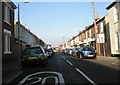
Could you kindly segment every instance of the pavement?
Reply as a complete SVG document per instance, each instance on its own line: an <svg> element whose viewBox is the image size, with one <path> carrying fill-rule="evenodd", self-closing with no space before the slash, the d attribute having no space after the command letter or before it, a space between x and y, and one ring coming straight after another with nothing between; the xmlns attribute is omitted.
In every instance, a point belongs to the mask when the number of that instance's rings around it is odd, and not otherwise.
<svg viewBox="0 0 120 85"><path fill-rule="evenodd" d="M21 68L22 70L22 68L20 64L17 63L19 62L13 62L11 63L10 63L3 65L2 72L2 85L5 85L11 81L18 76L22 74Z"/></svg>
<svg viewBox="0 0 120 85"><path fill-rule="evenodd" d="M118 57L114 57L108 56L110 57L106 56L97 56L97 58L95 59L89 59L89 61L99 64L109 67L115 69L120 70L120 58Z"/></svg>

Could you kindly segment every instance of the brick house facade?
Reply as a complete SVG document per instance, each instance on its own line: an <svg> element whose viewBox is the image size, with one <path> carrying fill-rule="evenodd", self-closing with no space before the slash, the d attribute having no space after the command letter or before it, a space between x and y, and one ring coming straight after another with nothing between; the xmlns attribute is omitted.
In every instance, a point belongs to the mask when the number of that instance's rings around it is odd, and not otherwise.
<svg viewBox="0 0 120 85"><path fill-rule="evenodd" d="M1 51L2 55L2 81L4 81L9 74L10 76L11 72L12 72L16 69L14 67L15 63L13 63L17 61L16 55L15 57L14 54L14 11L16 8L16 7L13 2L1 2L0 0L1 9L3 10L0 10L0 11L2 15L1 15L2 17L0 19L2 21L0 21L2 25L2 30L0 30L2 35L1 42L2 40L2 47L1 45L2 49Z"/></svg>

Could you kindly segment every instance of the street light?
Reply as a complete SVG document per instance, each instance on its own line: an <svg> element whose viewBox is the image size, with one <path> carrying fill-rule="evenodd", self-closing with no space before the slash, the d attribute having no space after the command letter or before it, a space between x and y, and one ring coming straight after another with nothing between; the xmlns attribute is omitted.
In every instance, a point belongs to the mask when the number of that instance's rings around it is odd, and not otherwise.
<svg viewBox="0 0 120 85"><path fill-rule="evenodd" d="M21 62L21 54L20 41L20 6L18 1L18 51L19 63ZM24 3L28 3L29 0L24 0Z"/></svg>

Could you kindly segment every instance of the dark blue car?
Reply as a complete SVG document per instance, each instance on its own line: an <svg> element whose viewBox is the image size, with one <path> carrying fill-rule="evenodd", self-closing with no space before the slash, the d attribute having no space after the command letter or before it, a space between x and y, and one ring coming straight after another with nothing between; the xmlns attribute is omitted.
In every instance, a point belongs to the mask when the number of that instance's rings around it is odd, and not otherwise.
<svg viewBox="0 0 120 85"><path fill-rule="evenodd" d="M96 56L96 52L94 48L90 46L81 46L76 53L77 57L82 58L96 58L97 54Z"/></svg>

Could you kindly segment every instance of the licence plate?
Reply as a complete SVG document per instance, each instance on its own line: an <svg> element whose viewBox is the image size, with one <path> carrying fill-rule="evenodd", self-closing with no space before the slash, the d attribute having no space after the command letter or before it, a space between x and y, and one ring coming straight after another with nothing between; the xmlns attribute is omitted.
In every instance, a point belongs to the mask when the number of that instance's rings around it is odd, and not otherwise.
<svg viewBox="0 0 120 85"><path fill-rule="evenodd" d="M29 59L37 59L37 57L29 57Z"/></svg>
<svg viewBox="0 0 120 85"><path fill-rule="evenodd" d="M93 57L93 55L88 55L88 57Z"/></svg>

